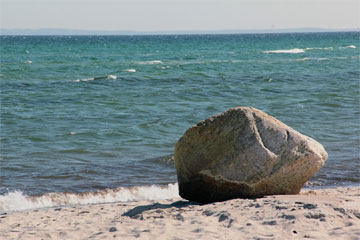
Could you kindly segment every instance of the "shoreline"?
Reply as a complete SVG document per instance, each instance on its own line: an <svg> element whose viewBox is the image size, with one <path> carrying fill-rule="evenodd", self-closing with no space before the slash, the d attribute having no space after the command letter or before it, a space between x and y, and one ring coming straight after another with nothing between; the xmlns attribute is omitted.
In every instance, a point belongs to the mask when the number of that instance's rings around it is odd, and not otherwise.
<svg viewBox="0 0 360 240"><path fill-rule="evenodd" d="M346 187L315 189L304 188L299 195L274 195L256 199L236 199L202 205L179 198L175 198L171 200L101 203L85 205L52 207L9 212L0 214L0 239L133 239L137 238L144 239L298 239L360 239L360 186L355 187Z"/></svg>
<svg viewBox="0 0 360 240"><path fill-rule="evenodd" d="M178 182L161 185L154 184L152 185L143 185L128 187L107 188L99 190L79 192L48 192L41 194L27 195L20 191L9 192L4 195L0 195L0 215L5 214L35 210L40 210L63 207L77 207L100 204L123 203L133 202L162 200L181 199L178 193ZM305 184L301 190L302 192L305 191L344 188L360 188L360 183L352 183L354 184L334 185L311 185ZM22 206L19 209L15 209L20 206Z"/></svg>

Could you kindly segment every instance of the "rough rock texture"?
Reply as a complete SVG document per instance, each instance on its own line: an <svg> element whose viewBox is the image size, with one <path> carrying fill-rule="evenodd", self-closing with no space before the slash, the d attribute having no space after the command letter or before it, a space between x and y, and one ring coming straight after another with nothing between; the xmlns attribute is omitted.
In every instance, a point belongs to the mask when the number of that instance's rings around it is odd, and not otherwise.
<svg viewBox="0 0 360 240"><path fill-rule="evenodd" d="M177 143L175 149L175 163L179 185L180 196L191 201L206 202L222 201L234 198L251 198L277 194L297 194L305 183L322 167L327 157L327 153L321 144L311 138L301 134L278 120L257 109L249 107L237 107L220 114L210 117L187 130L184 135Z"/></svg>

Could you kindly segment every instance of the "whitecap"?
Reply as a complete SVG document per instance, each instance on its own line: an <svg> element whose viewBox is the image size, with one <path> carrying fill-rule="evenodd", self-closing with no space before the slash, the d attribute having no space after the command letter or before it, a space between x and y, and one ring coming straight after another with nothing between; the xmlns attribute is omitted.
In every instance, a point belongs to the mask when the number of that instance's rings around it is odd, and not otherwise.
<svg viewBox="0 0 360 240"><path fill-rule="evenodd" d="M310 58L306 57L306 58L297 59L297 61L305 61L309 60L318 61L335 60L340 60L347 59L347 57L340 57L324 58Z"/></svg>
<svg viewBox="0 0 360 240"><path fill-rule="evenodd" d="M127 72L136 72L136 69L125 69L122 71Z"/></svg>
<svg viewBox="0 0 360 240"><path fill-rule="evenodd" d="M163 62L159 60L153 60L155 61L150 61L147 63L152 64L162 64Z"/></svg>
<svg viewBox="0 0 360 240"><path fill-rule="evenodd" d="M115 75L106 75L108 76L100 77L91 78L79 79L73 81L76 82L82 82L91 81L104 79L111 80L116 80L117 78L117 76Z"/></svg>
<svg viewBox="0 0 360 240"><path fill-rule="evenodd" d="M112 189L108 189L91 192L76 193L62 192L47 193L39 196L26 196L23 192L19 191L10 192L4 195L0 195L0 212L17 211L40 208L43 208L59 206L80 205L103 203L119 202L140 201L148 200L148 201L172 199L180 198L178 192L178 183L173 184L169 184L163 187L152 185L150 186L134 187L129 188L123 187Z"/></svg>
<svg viewBox="0 0 360 240"><path fill-rule="evenodd" d="M297 59L297 61L303 61L312 60L312 58L304 57L306 58Z"/></svg>
<svg viewBox="0 0 360 240"><path fill-rule="evenodd" d="M142 64L151 64L149 65L156 64L163 64L163 62L159 60L155 60L151 61L141 61L137 63Z"/></svg>
<svg viewBox="0 0 360 240"><path fill-rule="evenodd" d="M116 80L117 78L117 76L115 75L109 75L105 78L108 79Z"/></svg>
<svg viewBox="0 0 360 240"><path fill-rule="evenodd" d="M319 47L315 47L313 48L307 48L304 50L331 50L334 48L332 47L325 47L323 48Z"/></svg>
<svg viewBox="0 0 360 240"><path fill-rule="evenodd" d="M350 48L354 49L357 47L353 45L348 45L350 46L340 47L340 49L343 49Z"/></svg>
<svg viewBox="0 0 360 240"><path fill-rule="evenodd" d="M32 61L28 60L29 61L26 61L23 63L32 64Z"/></svg>
<svg viewBox="0 0 360 240"><path fill-rule="evenodd" d="M88 78L84 79L79 79L73 81L75 82L81 82L92 81L96 79L94 78Z"/></svg>
<svg viewBox="0 0 360 240"><path fill-rule="evenodd" d="M295 49L281 50L275 50L267 51L263 51L263 53L288 53L293 54L300 53L304 53L305 51L304 49L294 48Z"/></svg>

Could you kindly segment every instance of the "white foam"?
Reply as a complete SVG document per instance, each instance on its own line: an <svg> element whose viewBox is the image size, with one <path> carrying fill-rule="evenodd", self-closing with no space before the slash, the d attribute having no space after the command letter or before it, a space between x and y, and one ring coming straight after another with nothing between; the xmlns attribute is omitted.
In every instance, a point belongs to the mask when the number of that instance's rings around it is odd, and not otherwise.
<svg viewBox="0 0 360 240"><path fill-rule="evenodd" d="M92 81L96 79L94 78L88 78L84 79L79 79L73 81L75 82L81 82Z"/></svg>
<svg viewBox="0 0 360 240"><path fill-rule="evenodd" d="M156 64L163 64L163 62L159 60L155 60L151 61L141 61L137 63L142 64L151 64L149 65Z"/></svg>
<svg viewBox="0 0 360 240"><path fill-rule="evenodd" d="M116 80L117 78L117 76L115 75L109 75L105 78L107 79Z"/></svg>
<svg viewBox="0 0 360 240"><path fill-rule="evenodd" d="M0 198L0 212L12 211L19 210L23 210L51 206L52 203L50 199L42 198L40 198L36 201L32 201L28 199L27 198L21 191L16 191L14 192L10 192L5 195L1 195Z"/></svg>
<svg viewBox="0 0 360 240"><path fill-rule="evenodd" d="M136 69L125 69L122 71L129 72L136 72Z"/></svg>
<svg viewBox="0 0 360 240"><path fill-rule="evenodd" d="M318 47L314 47L316 48L307 48L304 50L331 50L334 48L332 47L326 47L322 48Z"/></svg>
<svg viewBox="0 0 360 240"><path fill-rule="evenodd" d="M277 50L267 51L263 51L263 53L288 53L293 54L300 53L304 53L305 51L304 49L294 48L295 49L283 50Z"/></svg>
<svg viewBox="0 0 360 240"><path fill-rule="evenodd" d="M297 61L303 61L312 60L312 58L304 57L306 58L297 59Z"/></svg>
<svg viewBox="0 0 360 240"><path fill-rule="evenodd" d="M320 61L327 60L331 60L331 58L301 58L303 59L298 59L298 61L305 61L309 60Z"/></svg>
<svg viewBox="0 0 360 240"><path fill-rule="evenodd" d="M305 51L318 50L333 50L333 47L310 47L303 49L297 48L291 49L279 50L263 51L263 53L305 53ZM355 46L352 45L350 46L344 48L354 47L356 48Z"/></svg>
<svg viewBox="0 0 360 240"><path fill-rule="evenodd" d="M340 60L347 59L347 57L340 57L324 58L310 58L306 57L304 58L298 59L295 61L306 61L310 60L317 61L334 60Z"/></svg>
<svg viewBox="0 0 360 240"><path fill-rule="evenodd" d="M350 46L340 47L340 49L343 49L350 48L354 49L357 47L353 45L348 45Z"/></svg>
<svg viewBox="0 0 360 240"><path fill-rule="evenodd" d="M29 60L24 62L25 63L31 64L33 62Z"/></svg>
<svg viewBox="0 0 360 240"><path fill-rule="evenodd" d="M91 81L104 79L111 80L116 80L117 78L117 76L115 75L108 75L104 77L98 77L92 78L78 79L73 81L76 82L82 82Z"/></svg>
<svg viewBox="0 0 360 240"><path fill-rule="evenodd" d="M71 205L82 205L100 203L122 202L137 201L150 200L148 201L171 199L179 198L178 191L178 183L173 184L169 184L165 187L155 186L156 185L149 186L126 188L107 189L95 192L73 193L49 193L38 196L26 196L20 191L10 192L4 195L0 195L0 212L17 211L40 208Z"/></svg>

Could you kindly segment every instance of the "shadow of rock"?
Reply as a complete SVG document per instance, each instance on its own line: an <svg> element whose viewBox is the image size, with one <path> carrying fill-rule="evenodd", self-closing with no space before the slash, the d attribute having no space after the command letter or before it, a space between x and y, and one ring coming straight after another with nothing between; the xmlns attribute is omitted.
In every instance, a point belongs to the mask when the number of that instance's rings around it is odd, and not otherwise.
<svg viewBox="0 0 360 240"><path fill-rule="evenodd" d="M182 200L169 204L164 204L156 203L148 205L138 206L122 214L122 216L127 216L133 218L138 218L135 216L138 216L142 214L147 211L151 210L162 209L166 209L175 207L176 208L182 208L190 206L199 205L203 205L201 204L196 202L186 201L181 201Z"/></svg>

